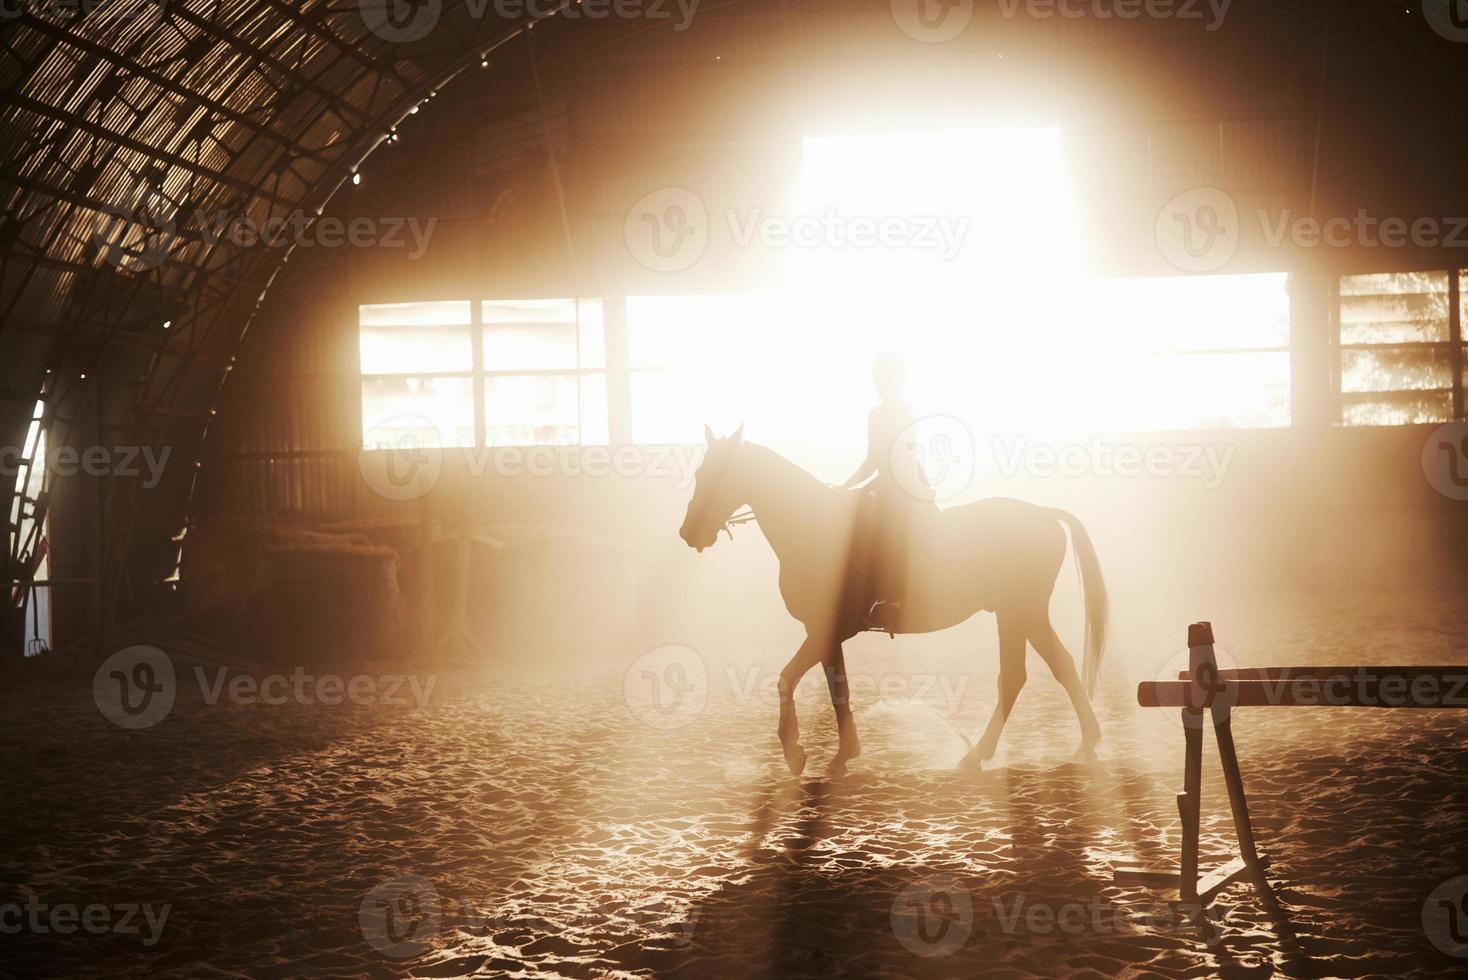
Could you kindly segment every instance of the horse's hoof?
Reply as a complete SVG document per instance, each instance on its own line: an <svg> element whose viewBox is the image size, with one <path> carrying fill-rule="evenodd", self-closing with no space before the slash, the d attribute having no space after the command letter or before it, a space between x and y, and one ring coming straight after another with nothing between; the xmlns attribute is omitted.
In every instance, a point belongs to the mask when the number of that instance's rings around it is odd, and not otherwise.
<svg viewBox="0 0 1468 980"><path fill-rule="evenodd" d="M972 774L982 773L990 759L981 757L977 752L972 751L961 759L955 770L961 773Z"/></svg>
<svg viewBox="0 0 1468 980"><path fill-rule="evenodd" d="M1077 751L1074 757L1074 761L1079 764L1091 764L1098 761L1098 757L1096 752L1094 743L1085 743Z"/></svg>
<svg viewBox="0 0 1468 980"><path fill-rule="evenodd" d="M801 775L805 767L807 759L807 753L799 744L784 747L784 757L792 775L797 776Z"/></svg>

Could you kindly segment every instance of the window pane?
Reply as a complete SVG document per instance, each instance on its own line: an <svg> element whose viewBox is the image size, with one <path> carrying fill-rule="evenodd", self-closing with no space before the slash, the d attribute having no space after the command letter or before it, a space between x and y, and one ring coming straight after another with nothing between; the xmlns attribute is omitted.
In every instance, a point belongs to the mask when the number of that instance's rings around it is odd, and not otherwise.
<svg viewBox="0 0 1468 980"><path fill-rule="evenodd" d="M601 369L605 366L602 304L600 300L555 299L526 301L487 301L482 306L484 329L485 371Z"/></svg>
<svg viewBox="0 0 1468 980"><path fill-rule="evenodd" d="M462 378L367 377L362 382L363 445L367 448L385 448L399 445L398 439L409 432L425 441L430 436L438 446L473 446L475 437L472 380Z"/></svg>
<svg viewBox="0 0 1468 980"><path fill-rule="evenodd" d="M1341 351L1341 391L1348 393L1443 389L1453 387L1451 349L1443 348L1385 348Z"/></svg>
<svg viewBox="0 0 1468 980"><path fill-rule="evenodd" d="M543 370L574 370L577 366L577 332L575 323L554 324L525 324L486 326L484 330L484 369L490 371Z"/></svg>
<svg viewBox="0 0 1468 980"><path fill-rule="evenodd" d="M470 303L466 301L450 301L367 305L359 306L359 322L361 326L397 326L466 325L470 323Z"/></svg>
<svg viewBox="0 0 1468 980"><path fill-rule="evenodd" d="M804 334L817 334L823 327L810 325L800 319L788 300L779 297L751 296L696 295L692 296L635 296L627 299L629 359L633 368L712 366L729 363L746 350L757 349L773 340L800 340L799 336L792 337L791 324L805 324ZM826 330L839 330L843 325L829 320Z"/></svg>
<svg viewBox="0 0 1468 980"><path fill-rule="evenodd" d="M1291 418L1289 356L1288 352L1189 355L1157 355L1104 359L1096 363L1096 373L1080 382L1092 393L1092 408L1086 420L1100 431L1137 431L1203 428L1257 428L1289 426ZM1116 392L1131 392L1130 397L1117 397Z"/></svg>
<svg viewBox="0 0 1468 980"><path fill-rule="evenodd" d="M470 372L473 364L471 333L463 326L413 325L409 326L363 326L360 331L360 366L362 374L412 374Z"/></svg>
<svg viewBox="0 0 1468 980"><path fill-rule="evenodd" d="M581 390L580 409L580 445L606 445L610 444L606 376L602 374L590 374L580 377Z"/></svg>
<svg viewBox="0 0 1468 980"><path fill-rule="evenodd" d="M632 434L634 442L645 444L679 444L703 442L703 425L708 424L718 433L729 433L743 421L740 409L741 399L749 396L748 387L741 389L727 373L708 369L694 370L646 370L633 372L631 383Z"/></svg>
<svg viewBox="0 0 1468 980"><path fill-rule="evenodd" d="M485 301L482 305L483 322L488 325L551 324L576 322L576 301L572 299L539 299L535 300L499 300Z"/></svg>
<svg viewBox="0 0 1468 980"><path fill-rule="evenodd" d="M1408 392L1380 396L1364 401L1348 401L1343 407L1343 422L1350 426L1381 426L1429 423L1447 421L1452 418L1452 397L1450 392Z"/></svg>
<svg viewBox="0 0 1468 980"><path fill-rule="evenodd" d="M574 376L524 376L488 378L485 385L486 413L486 433L489 444L498 446L573 445L606 441L606 390L604 377L593 375L581 380Z"/></svg>
<svg viewBox="0 0 1468 980"><path fill-rule="evenodd" d="M1288 347L1290 339L1290 309L1286 275L1280 274L1099 280L1082 306L1079 327L1091 336L1103 338L1107 346L1142 351L1179 351Z"/></svg>
<svg viewBox="0 0 1468 980"><path fill-rule="evenodd" d="M1447 273L1413 272L1343 277L1340 282L1340 323L1342 344L1373 343L1434 342L1449 340L1449 278Z"/></svg>

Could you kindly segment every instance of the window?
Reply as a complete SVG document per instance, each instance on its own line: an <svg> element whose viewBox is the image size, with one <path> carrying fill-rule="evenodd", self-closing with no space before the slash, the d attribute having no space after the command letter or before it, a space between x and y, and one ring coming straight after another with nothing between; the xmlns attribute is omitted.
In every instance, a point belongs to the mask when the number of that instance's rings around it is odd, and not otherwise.
<svg viewBox="0 0 1468 980"><path fill-rule="evenodd" d="M572 445L606 443L608 427L602 306L600 300L559 300L426 302L361 306L359 312L363 445L370 449L401 445L404 439L440 446Z"/></svg>
<svg viewBox="0 0 1468 980"><path fill-rule="evenodd" d="M864 422L873 397L868 375L873 357L885 350L900 350L910 362L909 396L918 414L950 415L964 421L978 439L1010 434L1070 437L1087 433L1289 426L1291 419L1289 294L1284 273L1236 276L1079 280L1038 299L1031 288L974 288L895 295L866 292L858 284L830 295L642 296L626 300L633 439L638 443L699 441L705 421L719 433L746 422L769 438L778 432L789 450L865 438Z"/></svg>
<svg viewBox="0 0 1468 980"><path fill-rule="evenodd" d="M604 445L609 441L603 308L600 300L566 300L513 302L488 301L481 304L482 355L485 431L489 446L564 445Z"/></svg>
<svg viewBox="0 0 1468 980"><path fill-rule="evenodd" d="M35 404L32 418L18 463L10 523L12 530L11 553L21 558L29 558L33 566L32 581L45 581L49 575L49 518L38 514L39 502L46 489L46 472L47 438L43 427L45 403L39 399ZM28 588L23 604L25 656L37 655L51 650L52 635L50 586L41 585Z"/></svg>
<svg viewBox="0 0 1468 980"><path fill-rule="evenodd" d="M1452 310L1453 297L1460 292L1461 273L1440 271L1373 274L1341 277L1338 287L1337 319L1339 346L1337 372L1342 422L1348 425L1398 425L1447 421L1462 414L1464 384L1460 310Z"/></svg>
<svg viewBox="0 0 1468 980"><path fill-rule="evenodd" d="M701 295L697 296L644 296L627 298L627 327L631 406L630 428L633 441L639 444L701 443L705 423L724 434L748 418L750 391L771 395L768 374L762 382L741 366L747 354L765 349L760 332L774 323L779 304L765 297Z"/></svg>

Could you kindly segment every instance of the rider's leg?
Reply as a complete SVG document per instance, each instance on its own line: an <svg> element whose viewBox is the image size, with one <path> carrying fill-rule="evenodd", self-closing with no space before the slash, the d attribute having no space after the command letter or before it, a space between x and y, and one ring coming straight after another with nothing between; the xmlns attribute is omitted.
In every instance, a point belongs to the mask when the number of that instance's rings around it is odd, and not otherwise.
<svg viewBox="0 0 1468 980"><path fill-rule="evenodd" d="M865 616L868 626L895 632L899 625L907 588L912 502L902 496L906 491L895 486L879 490L875 541L879 543L874 550L873 573L875 599Z"/></svg>
<svg viewBox="0 0 1468 980"><path fill-rule="evenodd" d="M805 764L806 753L799 743L799 727L793 697L796 686L810 668L825 658L829 654L830 642L809 634L805 641L781 672L778 687L780 703L779 712L778 734L786 762L793 774L799 775Z"/></svg>
<svg viewBox="0 0 1468 980"><path fill-rule="evenodd" d="M1100 727L1075 666L1074 659L1065 647L1054 630L1047 612L1043 615L1034 617L1029 637L1030 642L1067 692L1078 718L1082 733L1081 756L1088 757L1094 753L1094 747L1101 737Z"/></svg>
<svg viewBox="0 0 1468 980"><path fill-rule="evenodd" d="M1000 611L997 616L1000 648L999 656L998 701L984 733L979 741L963 761L962 766L971 766L989 761L994 755L1007 719L1027 678L1025 661L1026 653L1026 622L1013 611Z"/></svg>

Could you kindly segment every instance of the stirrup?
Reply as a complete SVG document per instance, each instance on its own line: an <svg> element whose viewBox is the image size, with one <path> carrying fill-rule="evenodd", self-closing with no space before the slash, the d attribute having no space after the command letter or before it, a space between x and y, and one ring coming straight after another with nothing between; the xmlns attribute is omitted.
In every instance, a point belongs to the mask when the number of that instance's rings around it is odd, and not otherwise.
<svg viewBox="0 0 1468 980"><path fill-rule="evenodd" d="M889 637L895 639L895 632L891 627L875 619L878 607L889 607L893 604L886 600L877 600L871 604L863 618L867 628L872 631L878 631L887 633Z"/></svg>

